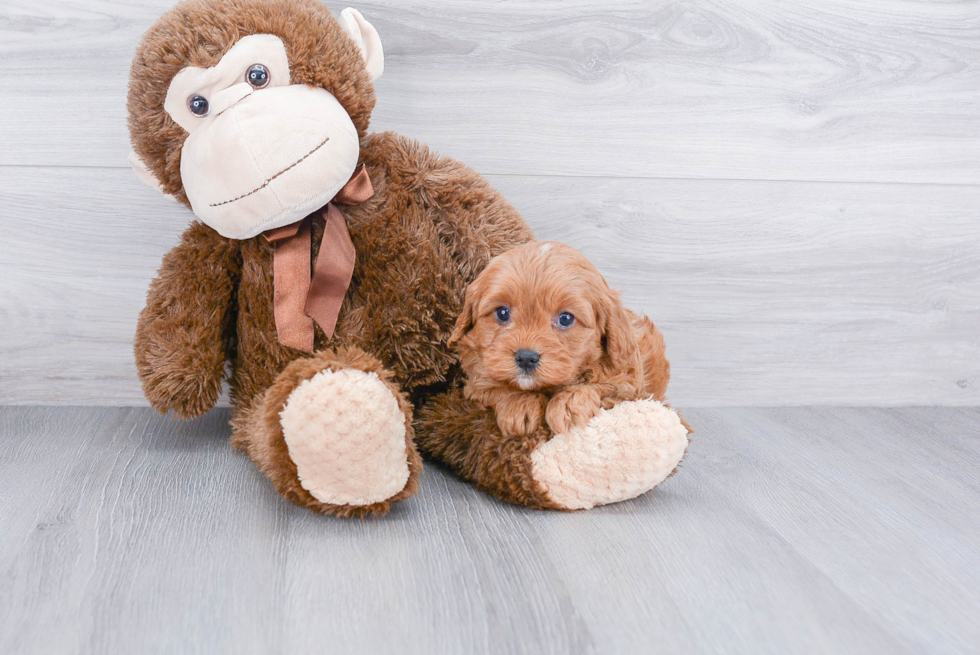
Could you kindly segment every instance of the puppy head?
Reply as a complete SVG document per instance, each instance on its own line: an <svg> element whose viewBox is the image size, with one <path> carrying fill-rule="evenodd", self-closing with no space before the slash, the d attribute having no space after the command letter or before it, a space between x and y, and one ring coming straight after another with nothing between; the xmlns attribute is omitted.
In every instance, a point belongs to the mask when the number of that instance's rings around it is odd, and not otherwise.
<svg viewBox="0 0 980 655"><path fill-rule="evenodd" d="M638 378L640 368L639 351L632 331L631 320L618 297L591 263L572 247L553 242L525 244L493 259L467 290L464 307L450 339L450 345L456 345L468 376L499 386L508 386L523 390L536 390L571 385L584 376L595 378L624 372Z"/></svg>

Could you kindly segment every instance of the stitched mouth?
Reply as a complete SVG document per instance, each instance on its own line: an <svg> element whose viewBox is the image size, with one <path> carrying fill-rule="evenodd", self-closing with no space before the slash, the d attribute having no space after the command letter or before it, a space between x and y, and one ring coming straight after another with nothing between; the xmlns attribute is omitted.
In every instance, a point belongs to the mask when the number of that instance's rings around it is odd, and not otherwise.
<svg viewBox="0 0 980 655"><path fill-rule="evenodd" d="M211 204L210 207L215 207L225 205L248 197L260 191L268 186L273 181L304 161L322 147L330 140L327 136L322 142L301 158L289 166L264 181L261 185L249 192L227 201Z"/></svg>

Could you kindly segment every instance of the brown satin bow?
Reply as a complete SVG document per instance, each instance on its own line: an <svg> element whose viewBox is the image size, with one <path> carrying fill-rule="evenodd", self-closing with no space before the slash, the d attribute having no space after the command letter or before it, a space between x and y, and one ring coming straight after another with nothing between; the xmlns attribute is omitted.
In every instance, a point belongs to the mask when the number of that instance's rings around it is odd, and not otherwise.
<svg viewBox="0 0 980 655"><path fill-rule="evenodd" d="M320 213L326 223L318 255L311 274L312 215L295 223L262 233L274 247L274 313L279 343L307 352L312 352L314 347L314 320L330 339L337 324L340 309L352 276L355 260L355 250L350 238L344 217L335 204L354 205L365 201L373 195L373 186L363 164L346 184Z"/></svg>

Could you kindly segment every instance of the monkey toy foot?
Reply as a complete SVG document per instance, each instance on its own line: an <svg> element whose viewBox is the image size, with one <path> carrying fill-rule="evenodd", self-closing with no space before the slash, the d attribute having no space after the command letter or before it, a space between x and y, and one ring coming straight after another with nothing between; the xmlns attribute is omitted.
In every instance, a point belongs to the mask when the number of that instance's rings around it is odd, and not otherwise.
<svg viewBox="0 0 980 655"><path fill-rule="evenodd" d="M322 513L344 516L382 515L389 510L392 503L415 494L421 461L413 442L410 405L377 360L363 352L352 349L335 353L325 351L293 362L282 372L256 408L236 424L236 444L243 448L283 495L293 502Z"/></svg>
<svg viewBox="0 0 980 655"><path fill-rule="evenodd" d="M675 411L652 399L623 402L608 410L602 411L584 426L572 428L540 444L530 455L532 476L550 500L564 509L587 509L600 505L618 502L641 495L659 484L674 471L684 455L688 442L688 429Z"/></svg>
<svg viewBox="0 0 980 655"><path fill-rule="evenodd" d="M586 509L633 498L653 489L676 469L688 446L688 426L674 410L653 399L621 402L610 409L601 411L586 424L552 435L543 425L533 434L507 437L499 430L493 410L464 397L458 389L434 399L419 410L419 446L429 455L445 463L464 479L472 481L480 488L508 502L541 509L564 510Z"/></svg>

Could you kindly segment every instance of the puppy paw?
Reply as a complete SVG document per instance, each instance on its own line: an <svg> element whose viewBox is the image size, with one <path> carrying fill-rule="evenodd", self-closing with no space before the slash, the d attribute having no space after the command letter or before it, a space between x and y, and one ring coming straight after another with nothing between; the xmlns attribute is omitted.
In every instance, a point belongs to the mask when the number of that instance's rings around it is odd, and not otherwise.
<svg viewBox="0 0 980 655"><path fill-rule="evenodd" d="M537 430L544 415L544 407L547 400L542 394L534 393L514 393L506 396L497 402L494 408L496 414L498 425L505 436L517 436L531 434Z"/></svg>
<svg viewBox="0 0 980 655"><path fill-rule="evenodd" d="M599 413L602 403L598 389L594 386L588 385L579 385L565 389L558 393L548 402L546 410L546 420L553 434L562 434L574 427L583 426Z"/></svg>

